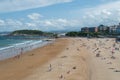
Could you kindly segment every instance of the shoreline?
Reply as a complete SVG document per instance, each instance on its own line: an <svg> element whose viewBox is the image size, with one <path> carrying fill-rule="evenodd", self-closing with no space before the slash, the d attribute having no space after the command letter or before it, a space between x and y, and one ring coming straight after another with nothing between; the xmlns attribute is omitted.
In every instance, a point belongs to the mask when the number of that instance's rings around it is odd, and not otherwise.
<svg viewBox="0 0 120 80"><path fill-rule="evenodd" d="M0 62L0 80L119 80L119 75L120 75L119 71L120 69L120 65L119 60L120 62L120 56L118 48L120 47L120 43L116 44L114 39L105 38L103 39L96 39L76 38L58 38L60 39L56 39L55 42L28 52L27 53L22 55L19 59L17 58L12 58L7 60L1 61ZM111 52L112 48L116 48L113 55L112 54ZM114 58L112 57L110 56L114 56ZM98 54L99 52L99 56Z"/></svg>
<svg viewBox="0 0 120 80"><path fill-rule="evenodd" d="M32 74L33 71L40 66L44 64L48 61L50 60L61 52L67 44L67 41L65 40L56 40L54 43L50 44L47 45L40 48L35 49L31 51L29 51L24 54L19 58L11 58L6 60L0 61L0 80L20 80L29 75ZM61 44L61 42L64 43L62 42L66 42L65 44ZM53 48L59 48L56 50ZM60 48L57 47L62 47ZM49 50L51 51L46 51Z"/></svg>
<svg viewBox="0 0 120 80"><path fill-rule="evenodd" d="M15 44L13 44L10 46L5 47L1 48L0 49L0 61L3 60L17 56L18 56L25 53L25 52L33 50L40 47L44 46L53 42L55 41L53 39L51 40L48 39L48 42L47 39L45 40L42 39L42 40L33 41L33 40L23 42ZM4 54L3 55L3 53L4 53Z"/></svg>

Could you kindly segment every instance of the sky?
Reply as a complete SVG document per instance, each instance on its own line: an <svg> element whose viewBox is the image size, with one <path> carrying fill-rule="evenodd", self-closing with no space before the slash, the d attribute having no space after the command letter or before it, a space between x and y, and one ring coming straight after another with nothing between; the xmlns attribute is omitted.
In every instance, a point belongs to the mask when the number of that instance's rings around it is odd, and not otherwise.
<svg viewBox="0 0 120 80"><path fill-rule="evenodd" d="M29 29L46 31L50 31L57 30L55 31L62 30L80 30L81 27L95 27L101 25L99 24L110 25L114 25L119 23L120 21L120 0L0 0L0 32L7 31L11 31L23 29Z"/></svg>

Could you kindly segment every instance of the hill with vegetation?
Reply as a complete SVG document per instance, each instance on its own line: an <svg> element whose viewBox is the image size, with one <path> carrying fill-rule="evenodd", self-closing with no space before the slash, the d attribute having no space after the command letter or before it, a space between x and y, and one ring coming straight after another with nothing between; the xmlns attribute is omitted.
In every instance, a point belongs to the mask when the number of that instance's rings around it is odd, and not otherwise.
<svg viewBox="0 0 120 80"><path fill-rule="evenodd" d="M38 30L15 30L17 31L13 31L13 32L9 34L12 36L47 36L54 37L56 35L54 33L50 32L45 32Z"/></svg>

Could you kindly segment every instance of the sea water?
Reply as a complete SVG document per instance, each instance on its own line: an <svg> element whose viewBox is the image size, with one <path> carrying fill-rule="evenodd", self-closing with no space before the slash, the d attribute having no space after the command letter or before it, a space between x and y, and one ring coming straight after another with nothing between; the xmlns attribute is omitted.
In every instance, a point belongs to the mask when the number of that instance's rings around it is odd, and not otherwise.
<svg viewBox="0 0 120 80"><path fill-rule="evenodd" d="M1 48L13 45L14 44L23 43L28 41L32 41L30 40L35 41L36 41L44 38L45 37L32 37L18 36L0 36L0 48ZM38 39L38 38L39 38L40 39ZM37 39L37 40L36 40L36 39Z"/></svg>
<svg viewBox="0 0 120 80"><path fill-rule="evenodd" d="M0 60L8 59L9 58L14 57L21 54L22 53L27 52L25 51L29 51L42 46L47 44L49 42L46 41L41 40L45 38L46 37L37 37L39 36L35 37L28 37L30 36L26 37L20 36L14 36L16 37L12 36L13 37L7 36L0 36Z"/></svg>
<svg viewBox="0 0 120 80"><path fill-rule="evenodd" d="M0 48L6 47L14 44L25 42L27 40L21 40L9 39L0 39Z"/></svg>

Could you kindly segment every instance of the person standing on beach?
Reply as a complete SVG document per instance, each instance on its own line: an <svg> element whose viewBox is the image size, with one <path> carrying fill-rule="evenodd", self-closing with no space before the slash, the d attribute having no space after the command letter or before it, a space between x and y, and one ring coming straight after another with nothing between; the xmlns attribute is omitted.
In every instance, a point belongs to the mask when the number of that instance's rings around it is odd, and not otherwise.
<svg viewBox="0 0 120 80"><path fill-rule="evenodd" d="M52 69L52 65L50 63L48 72L50 72Z"/></svg>
<svg viewBox="0 0 120 80"><path fill-rule="evenodd" d="M23 48L20 48L20 54L17 55L18 60L23 53Z"/></svg>
<svg viewBox="0 0 120 80"><path fill-rule="evenodd" d="M111 53L112 51L112 56L114 53L114 49L112 49Z"/></svg>
<svg viewBox="0 0 120 80"><path fill-rule="evenodd" d="M23 49L22 47L20 51L22 52L20 53L22 56L23 53Z"/></svg>

